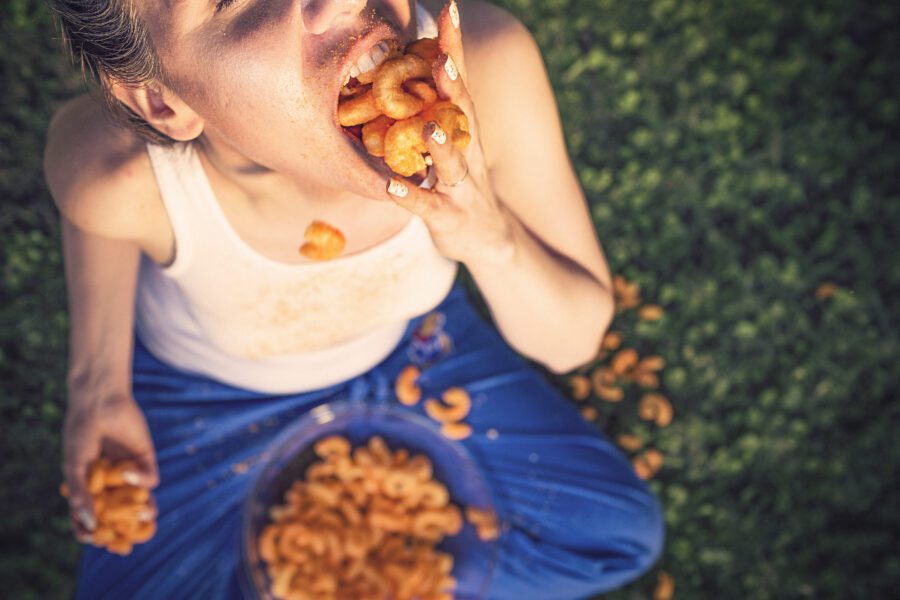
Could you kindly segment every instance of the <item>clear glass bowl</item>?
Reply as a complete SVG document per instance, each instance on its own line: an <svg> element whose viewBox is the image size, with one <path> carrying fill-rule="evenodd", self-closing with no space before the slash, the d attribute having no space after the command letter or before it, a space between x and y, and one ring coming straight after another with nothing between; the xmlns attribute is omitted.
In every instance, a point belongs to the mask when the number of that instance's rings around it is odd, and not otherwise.
<svg viewBox="0 0 900 600"><path fill-rule="evenodd" d="M469 505L495 510L487 484L477 464L463 445L442 435L435 423L394 403L373 404L366 399L336 401L318 406L289 426L274 440L268 457L252 485L244 506L241 546L243 569L242 580L247 598L268 600L274 598L269 591L271 583L257 549L256 539L268 521L268 508L275 503L283 503L284 494L295 479L303 479L306 467L318 459L313 450L314 442L335 433L347 437L355 447L376 435L382 436L392 451L401 447L409 449L410 455L423 454L432 461L433 477L447 486L451 501L463 510ZM444 539L437 547L440 551L452 554L454 558L453 575L459 582L453 596L458 599L479 599L484 597L495 565L497 541L482 541L467 521L459 535Z"/></svg>

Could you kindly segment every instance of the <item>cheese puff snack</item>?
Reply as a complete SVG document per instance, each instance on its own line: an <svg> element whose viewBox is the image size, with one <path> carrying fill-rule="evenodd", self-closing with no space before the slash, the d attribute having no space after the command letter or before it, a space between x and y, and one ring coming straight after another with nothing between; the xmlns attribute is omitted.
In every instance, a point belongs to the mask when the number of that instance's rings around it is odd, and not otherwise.
<svg viewBox="0 0 900 600"><path fill-rule="evenodd" d="M472 426L461 421L470 413L472 401L465 389L460 387L453 387L446 390L442 395L443 403L435 399L428 399L424 406L426 414L432 419L442 424L440 428L442 434L449 439L458 440L464 439L472 434Z"/></svg>
<svg viewBox="0 0 900 600"><path fill-rule="evenodd" d="M461 109L451 102L439 99L432 76L431 69L440 52L438 41L433 38L423 38L410 43L402 52L393 45L386 54L378 54L384 60L375 68L350 78L341 91L337 110L339 123L351 136L362 142L370 155L382 158L392 171L406 177L422 172L432 162L420 135L427 121L436 121L458 149L464 150L470 140L467 117Z"/></svg>
<svg viewBox="0 0 900 600"><path fill-rule="evenodd" d="M345 246L345 238L341 231L336 228L321 221L315 220L306 229L304 235L305 241L298 250L300 254L313 260L330 260L340 255Z"/></svg>
<svg viewBox="0 0 900 600"><path fill-rule="evenodd" d="M454 563L453 556L435 548L445 537L459 534L466 519L459 507L451 503L447 488L434 478L430 460L422 454L411 455L404 447L392 451L381 437L375 436L355 448L343 436L331 435L317 441L312 448L320 460L307 466L304 478L294 481L284 496L284 503L269 507L270 521L258 536L257 547L270 579L269 592L278 599L323 597L352 600L451 598L457 581L451 574ZM474 514L479 535L491 535L492 515L477 509L466 509L468 520L474 524Z"/></svg>
<svg viewBox="0 0 900 600"><path fill-rule="evenodd" d="M87 480L97 520L97 526L92 535L91 540L92 545L105 548L109 551L123 556L130 554L135 544L143 543L150 540L156 532L156 525L150 491L145 488L127 483L126 472L137 470L137 466L133 461L125 460L114 463L105 457L100 457L89 466ZM62 484L59 489L62 496L67 498L68 492L67 484Z"/></svg>

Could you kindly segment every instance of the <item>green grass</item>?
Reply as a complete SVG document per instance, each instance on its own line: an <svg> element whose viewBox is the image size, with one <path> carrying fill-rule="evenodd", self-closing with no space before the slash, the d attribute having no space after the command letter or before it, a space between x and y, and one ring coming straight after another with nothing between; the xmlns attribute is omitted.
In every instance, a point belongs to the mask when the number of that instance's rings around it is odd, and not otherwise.
<svg viewBox="0 0 900 600"><path fill-rule="evenodd" d="M891 442L897 426L900 263L895 257L900 225L898 114L900 110L900 57L897 52L898 10L891 2L652 0L504 0L537 37L555 87L572 157L589 199L597 230L613 271L641 284L643 299L666 308L664 319L647 324L627 310L613 323L631 347L666 358L661 389L675 404L675 421L663 430L636 418L637 389L616 405L592 399L608 432L635 431L664 453L666 464L652 483L665 507L669 538L659 567L612 598L649 598L659 569L672 573L679 598L888 598L900 581L898 526L900 446ZM79 89L79 79L63 60L46 5L36 0L8 0L0 5L0 61L4 93L0 97L0 381L0 510L0 582L6 598L69 598L79 549L69 533L64 503L58 494L67 322L57 214L42 181L40 158L46 124L56 105ZM823 281L834 281L840 290L828 300L816 300L814 292Z"/></svg>

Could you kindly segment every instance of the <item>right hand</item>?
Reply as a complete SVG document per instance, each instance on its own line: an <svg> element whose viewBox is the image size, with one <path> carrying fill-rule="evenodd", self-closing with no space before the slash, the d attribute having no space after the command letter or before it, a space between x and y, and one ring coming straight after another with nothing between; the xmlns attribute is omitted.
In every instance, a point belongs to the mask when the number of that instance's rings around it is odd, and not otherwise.
<svg viewBox="0 0 900 600"><path fill-rule="evenodd" d="M91 542L90 534L96 526L97 520L87 482L88 466L102 455L115 463L127 459L134 461L138 466L136 485L152 489L158 485L159 479L154 446L144 414L135 400L126 394L98 402L80 401L84 398L71 394L64 424L63 439L63 473L68 492L71 524L76 537L82 543ZM152 519L156 517L156 505L151 494Z"/></svg>

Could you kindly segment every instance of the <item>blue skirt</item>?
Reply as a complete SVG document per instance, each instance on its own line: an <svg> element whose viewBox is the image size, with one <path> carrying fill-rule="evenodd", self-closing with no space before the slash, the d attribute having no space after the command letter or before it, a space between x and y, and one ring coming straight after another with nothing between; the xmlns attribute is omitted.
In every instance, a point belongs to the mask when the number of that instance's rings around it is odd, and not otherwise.
<svg viewBox="0 0 900 600"><path fill-rule="evenodd" d="M659 504L644 482L636 477L627 460L596 426L583 420L575 405L510 348L494 327L480 316L468 300L465 290L458 282L437 309L453 349L425 368L419 380L425 399L453 386L463 386L473 399L473 409L466 419L474 433L462 442L485 474L500 522L507 527L500 539L497 561L486 597L491 600L566 599L586 598L618 587L642 574L655 562L661 550L664 526ZM288 395L274 395L245 390L178 369L155 358L136 337L133 365L133 394L145 414L156 449L161 483L154 491L159 512L157 535L123 557L92 546L83 546L75 599L236 599L245 597L238 551L243 502L262 463L258 459L284 427L319 404L357 394L385 395L402 368L435 350L416 333L426 315L411 320L402 339L389 356L367 373L324 389ZM423 403L405 409L424 414Z"/></svg>

